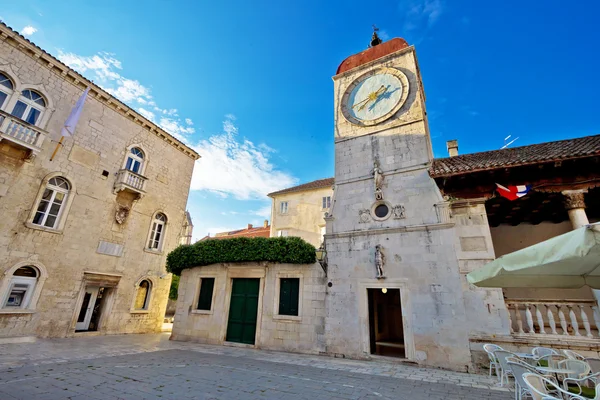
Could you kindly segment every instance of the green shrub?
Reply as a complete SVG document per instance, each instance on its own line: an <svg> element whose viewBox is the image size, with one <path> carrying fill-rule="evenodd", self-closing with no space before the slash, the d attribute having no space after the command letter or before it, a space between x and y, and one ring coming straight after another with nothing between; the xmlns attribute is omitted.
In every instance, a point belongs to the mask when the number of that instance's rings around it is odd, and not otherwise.
<svg viewBox="0 0 600 400"><path fill-rule="evenodd" d="M177 300L178 296L178 289L180 277L176 275L173 275L172 278L171 287L170 285L169 299L173 300Z"/></svg>
<svg viewBox="0 0 600 400"><path fill-rule="evenodd" d="M167 257L167 270L176 275L180 275L183 269L219 263L254 262L260 262L264 261L281 263L302 264L311 264L316 262L315 247L301 239L297 237L278 237L276 238L238 238L206 240L190 245L183 245L172 251Z"/></svg>

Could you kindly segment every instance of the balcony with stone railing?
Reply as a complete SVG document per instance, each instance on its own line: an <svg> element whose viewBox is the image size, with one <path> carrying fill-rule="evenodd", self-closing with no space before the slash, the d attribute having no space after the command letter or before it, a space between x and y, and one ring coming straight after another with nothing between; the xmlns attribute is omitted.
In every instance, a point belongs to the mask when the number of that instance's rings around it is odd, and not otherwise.
<svg viewBox="0 0 600 400"><path fill-rule="evenodd" d="M551 300L547 301L533 300L505 300L509 315L511 335L516 336L528 336L564 338L568 336L572 339L599 339L600 314L596 302L591 300L587 301L561 301Z"/></svg>
<svg viewBox="0 0 600 400"><path fill-rule="evenodd" d="M37 155L41 151L43 143L47 135L45 131L18 118L4 112L0 110L0 140L5 140L17 146L18 147L30 150L33 155Z"/></svg>
<svg viewBox="0 0 600 400"><path fill-rule="evenodd" d="M131 192L135 194L140 198L144 196L146 192L145 189L147 178L141 175L126 169L122 169L118 171L114 187L114 192L115 194L121 191L127 191Z"/></svg>

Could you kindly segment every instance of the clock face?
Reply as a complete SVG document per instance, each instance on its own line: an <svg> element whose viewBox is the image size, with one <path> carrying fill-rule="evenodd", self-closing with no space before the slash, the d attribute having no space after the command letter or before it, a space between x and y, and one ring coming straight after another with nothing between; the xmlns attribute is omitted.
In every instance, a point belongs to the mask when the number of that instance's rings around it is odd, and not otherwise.
<svg viewBox="0 0 600 400"><path fill-rule="evenodd" d="M374 125L388 119L398 111L405 101L408 95L408 80L404 74L398 70L391 68L382 68L371 71L355 80L347 89L342 100L342 111L347 120L355 124L362 125Z"/></svg>

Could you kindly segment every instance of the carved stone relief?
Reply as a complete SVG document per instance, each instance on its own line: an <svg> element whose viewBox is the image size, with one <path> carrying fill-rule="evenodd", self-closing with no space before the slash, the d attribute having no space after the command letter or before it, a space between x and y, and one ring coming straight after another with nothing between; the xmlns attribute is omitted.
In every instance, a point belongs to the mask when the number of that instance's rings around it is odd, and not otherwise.
<svg viewBox="0 0 600 400"><path fill-rule="evenodd" d="M405 217L405 207L402 205L396 205L392 207L393 218L396 219L404 219Z"/></svg>
<svg viewBox="0 0 600 400"><path fill-rule="evenodd" d="M371 218L369 209L361 209L363 210L359 210L359 222L361 223L365 223L369 222Z"/></svg>
<svg viewBox="0 0 600 400"><path fill-rule="evenodd" d="M118 224L123 224L128 216L130 211L130 207L125 205L118 204L115 216L115 219Z"/></svg>

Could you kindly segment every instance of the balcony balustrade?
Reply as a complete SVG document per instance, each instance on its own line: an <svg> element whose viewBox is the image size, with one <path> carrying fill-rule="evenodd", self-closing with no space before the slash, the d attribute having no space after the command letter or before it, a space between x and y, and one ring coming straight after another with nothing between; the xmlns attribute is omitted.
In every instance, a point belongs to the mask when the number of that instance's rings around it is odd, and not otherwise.
<svg viewBox="0 0 600 400"><path fill-rule="evenodd" d="M598 339L599 335L600 317L598 307L595 301L559 301L551 300L547 301L531 300L506 300L506 305L509 313L511 334L516 336L523 335L552 336L550 335L567 336L581 338L593 338Z"/></svg>
<svg viewBox="0 0 600 400"><path fill-rule="evenodd" d="M114 187L115 194L123 190L127 190L136 194L141 197L146 193L145 188L147 178L143 176L126 169L122 169L118 171L117 176Z"/></svg>
<svg viewBox="0 0 600 400"><path fill-rule="evenodd" d="M19 147L29 149L35 156L41 151L43 143L47 135L47 132L22 120L4 112L0 111L0 140L5 140L17 145Z"/></svg>

